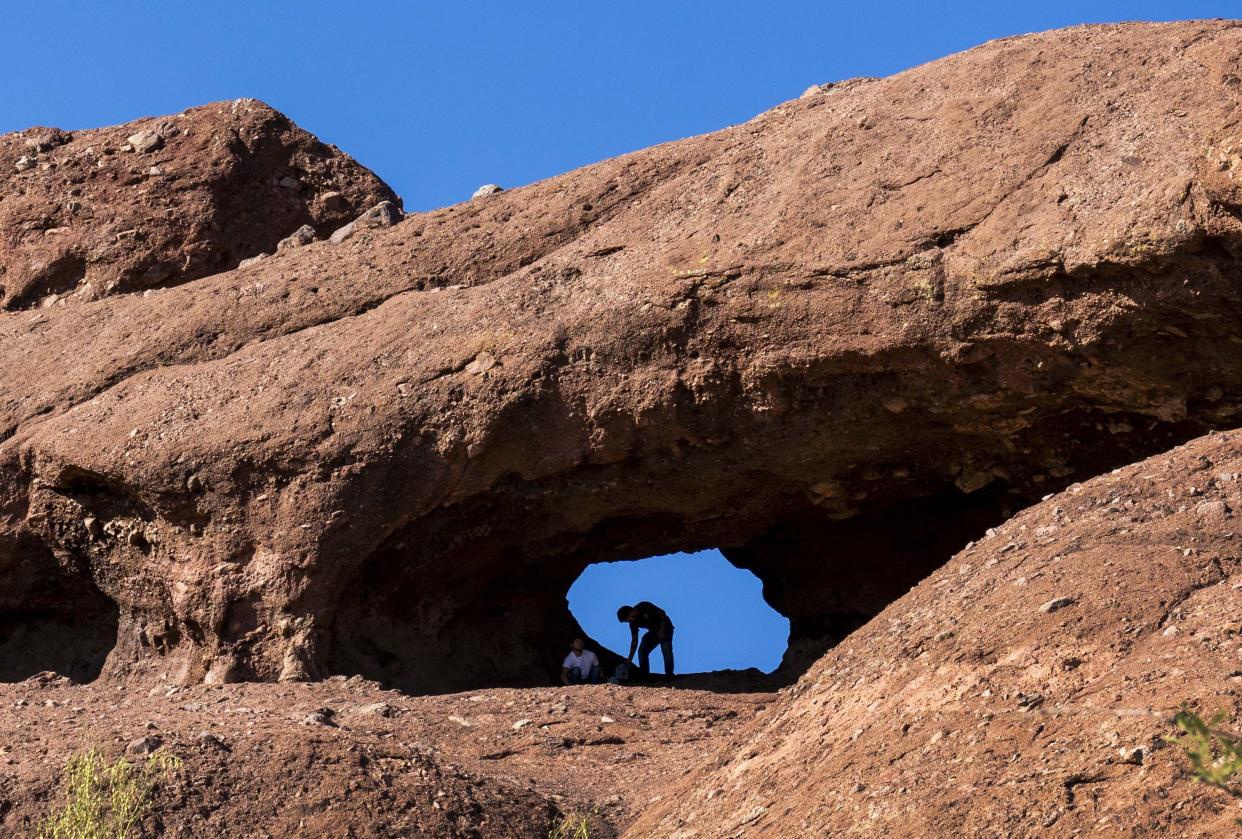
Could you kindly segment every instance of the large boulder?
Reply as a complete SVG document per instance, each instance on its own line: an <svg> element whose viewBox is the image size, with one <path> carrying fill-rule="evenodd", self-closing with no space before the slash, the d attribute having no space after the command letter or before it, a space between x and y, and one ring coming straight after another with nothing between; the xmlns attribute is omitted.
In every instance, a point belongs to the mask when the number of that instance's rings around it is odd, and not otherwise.
<svg viewBox="0 0 1242 839"><path fill-rule="evenodd" d="M790 674L884 607L988 525L1064 485L1236 421L1242 402L1238 109L1240 28L1213 22L1091 27L1001 41L882 80L837 83L728 130L631 154L533 185L301 248L160 292L0 316L0 592L9 638L57 640L2 646L14 675L46 669L180 680L298 679L355 672L416 691L547 680L573 624L564 593L587 564L715 545L763 579L768 600L792 620Z"/></svg>
<svg viewBox="0 0 1242 839"><path fill-rule="evenodd" d="M307 224L325 236L375 203L397 198L375 175L338 150L325 145L259 100L241 99L191 109L172 116L149 118L110 128L70 132L40 127L0 136L0 308L18 309L95 299L111 294L170 286L236 267L240 261L273 249L280 240Z"/></svg>
<svg viewBox="0 0 1242 839"><path fill-rule="evenodd" d="M1230 432L1199 439L1168 453L1069 488L989 532L825 656L761 718L699 771L691 774L626 832L635 837L898 836L902 837L1177 836L1236 836L1239 808L1230 796L1194 780L1187 757L1163 738L1179 734L1171 719L1185 705L1208 717L1223 708L1234 721L1242 710L1239 609L1242 585L1242 433Z"/></svg>

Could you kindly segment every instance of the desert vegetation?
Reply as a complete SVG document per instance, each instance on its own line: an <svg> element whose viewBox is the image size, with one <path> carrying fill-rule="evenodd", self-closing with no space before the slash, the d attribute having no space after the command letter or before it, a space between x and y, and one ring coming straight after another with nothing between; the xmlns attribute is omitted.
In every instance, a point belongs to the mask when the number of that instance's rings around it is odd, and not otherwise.
<svg viewBox="0 0 1242 839"><path fill-rule="evenodd" d="M63 774L63 801L39 826L38 839L130 839L138 835L139 826L151 809L153 793L160 779L181 768L181 760L162 748L136 764L123 757L110 763L99 750L94 748L70 758Z"/></svg>

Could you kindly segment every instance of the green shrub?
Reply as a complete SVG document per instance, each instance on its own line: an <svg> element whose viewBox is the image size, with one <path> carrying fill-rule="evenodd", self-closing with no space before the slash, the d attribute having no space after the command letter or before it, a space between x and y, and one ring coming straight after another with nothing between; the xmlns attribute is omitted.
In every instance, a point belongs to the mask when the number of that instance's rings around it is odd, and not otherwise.
<svg viewBox="0 0 1242 839"><path fill-rule="evenodd" d="M1242 739L1222 731L1217 727L1228 718L1224 711L1219 712L1209 721L1205 721L1194 711L1183 709L1174 716L1174 723L1182 732L1182 736L1165 738L1168 742L1180 746L1191 764L1194 775L1201 781L1217 787L1235 796L1242 796L1242 790L1233 783L1235 776L1242 776Z"/></svg>
<svg viewBox="0 0 1242 839"><path fill-rule="evenodd" d="M590 839L590 822L588 816L578 815L567 815L559 818L548 835L548 839Z"/></svg>
<svg viewBox="0 0 1242 839"><path fill-rule="evenodd" d="M130 839L135 836L140 822L150 809L152 792L160 776L180 768L180 760L167 751L160 750L150 755L143 765L135 765L122 758L110 765L96 748L86 753L70 757L64 773L65 801L60 809L48 815L39 826L38 839Z"/></svg>
<svg viewBox="0 0 1242 839"><path fill-rule="evenodd" d="M1208 721L1204 721L1196 712L1184 708L1174 716L1174 723L1183 734L1177 737L1165 737L1166 741L1180 747L1191 764L1192 772L1198 780L1213 786L1235 797L1242 797L1242 787L1235 783L1235 777L1242 779L1242 738L1222 731L1218 728L1228 717L1224 711L1219 712ZM1242 827L1242 819L1237 819L1237 824Z"/></svg>

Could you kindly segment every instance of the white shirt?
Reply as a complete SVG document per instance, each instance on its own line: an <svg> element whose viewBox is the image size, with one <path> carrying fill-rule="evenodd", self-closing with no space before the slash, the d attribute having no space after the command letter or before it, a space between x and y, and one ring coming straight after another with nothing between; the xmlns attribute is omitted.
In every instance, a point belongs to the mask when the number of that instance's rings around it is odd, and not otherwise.
<svg viewBox="0 0 1242 839"><path fill-rule="evenodd" d="M588 675L592 667L599 664L596 654L589 650L584 650L580 656L575 652L572 649L563 662L563 668L568 669L575 667L579 668L584 676Z"/></svg>

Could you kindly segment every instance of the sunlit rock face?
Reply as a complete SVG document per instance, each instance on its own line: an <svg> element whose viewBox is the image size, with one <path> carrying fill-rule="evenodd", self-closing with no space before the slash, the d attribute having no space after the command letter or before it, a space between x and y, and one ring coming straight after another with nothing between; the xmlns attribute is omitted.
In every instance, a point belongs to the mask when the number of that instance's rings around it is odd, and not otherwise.
<svg viewBox="0 0 1242 839"><path fill-rule="evenodd" d="M397 198L387 186L349 156L321 142L260 101L242 98L112 127L72 132L36 127L0 137L0 310L74 305L113 295L164 288L234 268L241 262L275 250L279 241L305 226L311 236L327 236L376 203Z"/></svg>
<svg viewBox="0 0 1242 839"><path fill-rule="evenodd" d="M858 826L905 837L1069 836L1108 829L1122 835L1235 836L1238 810L1231 797L1198 781L1183 750L1166 742L1180 708L1238 710L1238 606L1242 580L1237 514L1242 508L1242 432L1207 435L1159 455L1071 486L992 529L818 660L769 712L664 793L623 835L630 837L856 835Z"/></svg>
<svg viewBox="0 0 1242 839"><path fill-rule="evenodd" d="M19 639L41 620L61 627L56 655L24 643L16 671L64 667L118 677L207 681L296 679L359 672L416 692L546 680L573 624L564 594L587 563L717 546L764 581L768 601L791 619L792 674L995 522L1071 482L1140 458L1215 427L1234 424L1242 401L1237 150L1238 29L1210 23L1086 28L1001 41L888 78L832 84L737 127L618 158L530 186L280 252L239 269L187 279L163 291L0 314L0 603L22 605L4 631ZM21 170L30 190L56 168ZM444 666L465 649L478 668Z"/></svg>

